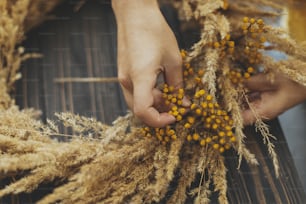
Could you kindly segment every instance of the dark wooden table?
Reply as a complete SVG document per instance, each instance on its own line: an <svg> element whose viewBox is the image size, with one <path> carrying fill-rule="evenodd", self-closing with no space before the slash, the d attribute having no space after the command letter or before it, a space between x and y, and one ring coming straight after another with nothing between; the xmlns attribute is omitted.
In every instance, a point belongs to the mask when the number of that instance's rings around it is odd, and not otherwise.
<svg viewBox="0 0 306 204"><path fill-rule="evenodd" d="M68 77L116 77L116 31L115 20L109 4L88 1L77 13L73 12L72 0L66 3L55 10L56 18L48 21L38 28L30 32L25 43L27 51L43 53L44 57L40 59L32 59L25 63L22 68L23 78L18 84L16 94L17 103L23 108L32 107L42 110L42 119L54 118L54 112L69 111L96 118L110 124L117 116L125 114L127 109L118 83L54 83L55 78ZM276 179L273 167L267 151L262 141L262 137L255 132L253 127L245 128L248 137L247 144L250 150L257 155L260 165L255 167L243 162L240 170L237 170L237 156L235 152L228 152L226 156L226 165L228 169L228 183L229 187L228 194L231 203L235 204L264 203L270 204L275 203L279 204L288 203L301 204L306 203L306 198L285 139L279 124L277 120L270 122L273 134L277 136L276 151L280 159L280 178ZM165 13L173 28L178 26L173 10L166 9ZM33 202L42 195L37 195L31 198ZM182 37L177 33L178 39Z"/></svg>

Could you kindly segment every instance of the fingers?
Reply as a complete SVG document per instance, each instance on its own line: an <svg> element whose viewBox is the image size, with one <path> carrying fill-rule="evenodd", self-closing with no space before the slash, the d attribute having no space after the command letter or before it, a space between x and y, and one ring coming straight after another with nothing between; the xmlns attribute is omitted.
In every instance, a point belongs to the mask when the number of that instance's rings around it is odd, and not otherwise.
<svg viewBox="0 0 306 204"><path fill-rule="evenodd" d="M126 102L128 106L134 113L138 118L148 125L155 127L161 127L169 124L175 121L173 117L167 113L171 107L165 104L165 99L161 96L163 95L161 91L155 87L156 75L147 73L140 76L141 77L135 76L133 78L133 82L128 75L121 74L119 79L120 83Z"/></svg>
<svg viewBox="0 0 306 204"><path fill-rule="evenodd" d="M153 99L154 97L153 107L157 109L157 111L161 113L162 112L168 112L170 110L170 106L168 105L166 105L165 100L162 93L159 89L155 88L153 90Z"/></svg>
<svg viewBox="0 0 306 204"><path fill-rule="evenodd" d="M155 92L156 95L156 90L154 92L154 85L155 87L156 76L147 74L148 75L147 80L144 76L140 78L134 80L134 85L133 83L134 89L133 104L133 108L134 114L138 117L145 123L153 127L162 127L174 122L175 122L175 117L174 117L167 113L159 113L155 107L154 109L154 93ZM160 103L156 101L155 101L155 103Z"/></svg>
<svg viewBox="0 0 306 204"><path fill-rule="evenodd" d="M165 101L163 97L162 96L162 92L159 90L155 88L153 90L153 100L154 98L153 106L159 113L166 112L167 112L170 110L170 106L165 104ZM121 86L122 90L123 90L123 94L125 98L125 100L130 110L134 112L134 102L132 92L128 89L123 86Z"/></svg>
<svg viewBox="0 0 306 204"><path fill-rule="evenodd" d="M249 80L245 81L245 87L251 92L249 92L247 97L248 97L249 104L251 107L247 109L242 112L242 115L244 122L245 125L249 125L255 123L257 119L256 117L260 118L265 120L275 118L276 114L274 110L276 110L275 98L274 95L277 89L277 84L270 81L265 74L258 74L249 79Z"/></svg>
<svg viewBox="0 0 306 204"><path fill-rule="evenodd" d="M171 62L170 60L168 61L164 64L165 68L164 72L165 76L165 79L168 85L171 86L175 87L175 89L180 88L183 86L183 82L182 65L182 59L178 52L178 55L176 55L171 58Z"/></svg>
<svg viewBox="0 0 306 204"><path fill-rule="evenodd" d="M262 106L252 109L248 109L242 112L243 122L244 120L244 125L250 125L255 123L257 119L268 120L270 120L274 118L279 114L277 113L271 109L269 109L269 106L265 104L266 105L260 105ZM255 113L253 111L254 109Z"/></svg>
<svg viewBox="0 0 306 204"><path fill-rule="evenodd" d="M254 76L253 76L249 79L245 81L245 87L251 91L267 91L276 89L277 85L276 83L272 83L265 74L258 74Z"/></svg>
<svg viewBox="0 0 306 204"><path fill-rule="evenodd" d="M242 112L242 115L244 122L245 125L249 125L255 123L257 119L257 117L260 119L265 120L269 120L274 118L278 116L282 111L282 101L279 99L278 101L278 96L276 96L272 93L262 93L260 98L258 98L254 101L250 103L250 108Z"/></svg>

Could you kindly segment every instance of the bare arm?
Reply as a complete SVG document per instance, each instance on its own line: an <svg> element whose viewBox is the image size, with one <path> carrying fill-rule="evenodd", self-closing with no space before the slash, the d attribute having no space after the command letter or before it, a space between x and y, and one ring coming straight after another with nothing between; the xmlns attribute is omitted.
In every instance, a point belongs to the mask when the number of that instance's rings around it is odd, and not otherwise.
<svg viewBox="0 0 306 204"><path fill-rule="evenodd" d="M151 126L156 127L162 127L175 121L175 118L168 113L158 110L162 101L161 92L155 87L157 76L162 71L167 83L177 88L182 85L182 62L177 42L173 33L166 22L160 11L156 0L112 0L112 6L117 20L118 36L118 75L123 92L127 103L130 108L142 121Z"/></svg>

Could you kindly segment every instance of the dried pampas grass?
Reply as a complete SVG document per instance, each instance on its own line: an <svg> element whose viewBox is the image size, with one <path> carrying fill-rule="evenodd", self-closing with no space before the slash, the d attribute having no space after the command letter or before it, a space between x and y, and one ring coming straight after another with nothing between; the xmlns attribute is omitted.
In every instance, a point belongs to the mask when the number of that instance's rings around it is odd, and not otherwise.
<svg viewBox="0 0 306 204"><path fill-rule="evenodd" d="M24 32L41 22L60 1L45 2L33 0L23 0L9 1L5 0L0 2L0 49L0 178L16 178L0 191L0 197L34 191L42 184L57 181L61 184L37 203L157 203L161 202L172 203L184 203L188 197L194 198L194 203L210 203L210 195L215 191L219 193L219 203L228 203L227 194L226 168L222 152L232 147L238 152L240 162L244 157L251 164L258 164L256 157L245 147L244 140L243 123L241 113L245 99L245 90L241 82L262 67L271 73L281 72L300 84L306 85L305 65L306 60L304 44L297 44L280 30L264 24L262 18L277 17L282 11L279 1L254 0L250 1L229 1L224 0L210 1L194 0L170 1L179 10L181 23L195 23L201 32L200 39L186 52L182 52L184 63L184 89L174 93L165 85L163 89L165 98L176 104L171 113L177 117L177 123L164 129L141 128L133 122L133 116L129 114L116 120L111 127L93 119L67 113L55 114L63 125L72 129L75 135L63 135L58 130L58 124L52 120L43 125L37 118L37 110L19 110L10 96L15 81L21 77L19 70L21 62L35 55L25 54L22 47L18 46L24 38ZM274 137L264 123L258 119L255 126L263 135L263 139L272 158L277 176L279 166L273 143ZM288 60L277 61L265 55L264 50L278 50L287 54ZM186 117L180 104L182 94L188 95L193 103ZM198 174L202 175L196 187L192 184ZM68 142L64 142L59 138L69 138ZM213 119L217 124L210 123ZM270 8L265 11L260 8Z"/></svg>

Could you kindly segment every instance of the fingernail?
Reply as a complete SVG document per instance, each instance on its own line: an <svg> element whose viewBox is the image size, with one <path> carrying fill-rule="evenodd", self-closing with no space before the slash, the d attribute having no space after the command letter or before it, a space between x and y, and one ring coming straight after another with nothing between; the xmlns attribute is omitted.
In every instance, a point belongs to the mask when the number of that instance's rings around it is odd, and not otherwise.
<svg viewBox="0 0 306 204"><path fill-rule="evenodd" d="M171 124L175 122L176 122L176 118L172 115L169 114L168 120L169 118L169 123Z"/></svg>
<svg viewBox="0 0 306 204"><path fill-rule="evenodd" d="M182 105L185 107L189 107L191 104L190 100L185 96L184 97L182 100Z"/></svg>

